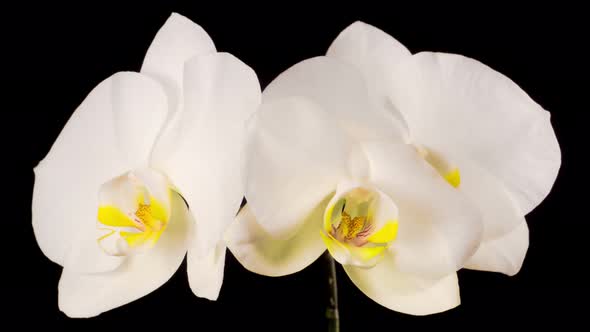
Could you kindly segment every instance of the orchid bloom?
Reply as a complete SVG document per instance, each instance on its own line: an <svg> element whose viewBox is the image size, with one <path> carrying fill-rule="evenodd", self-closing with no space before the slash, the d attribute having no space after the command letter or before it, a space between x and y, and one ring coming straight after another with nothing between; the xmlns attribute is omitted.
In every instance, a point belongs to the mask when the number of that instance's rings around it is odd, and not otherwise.
<svg viewBox="0 0 590 332"><path fill-rule="evenodd" d="M552 187L560 165L560 151L548 114L507 77L474 60L457 55L425 52L413 55L396 40L376 28L357 22L343 31L331 45L327 55L302 61L281 74L263 92L261 109L248 122L247 203L225 235L229 249L247 269L263 275L278 276L297 272L315 261L326 249L342 266L355 285L374 301L392 310L415 315L426 315L450 309L460 304L457 270L465 268L514 274L520 269L528 246L528 229L524 216L543 200Z"/></svg>
<svg viewBox="0 0 590 332"><path fill-rule="evenodd" d="M100 83L86 98L71 117L47 155L36 168L32 209L34 233L41 250L49 259L63 267L58 289L59 308L70 317L90 317L133 301L155 290L175 273L188 251L187 267L190 286L197 296L215 300L222 284L225 252L222 236L225 227L232 221L243 199L243 138L246 118L257 108L260 101L260 89L256 75L251 69L230 54L216 52L213 42L202 28L178 14L173 14L159 31L148 50L140 72L120 72Z"/></svg>

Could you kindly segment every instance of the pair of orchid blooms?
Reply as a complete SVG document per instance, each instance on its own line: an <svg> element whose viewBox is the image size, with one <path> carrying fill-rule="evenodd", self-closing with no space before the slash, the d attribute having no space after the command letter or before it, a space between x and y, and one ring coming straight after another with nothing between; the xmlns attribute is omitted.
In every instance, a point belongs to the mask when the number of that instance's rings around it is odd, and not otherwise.
<svg viewBox="0 0 590 332"><path fill-rule="evenodd" d="M304 60L279 75L262 93L255 72L231 54L217 52L211 39L200 26L174 13L160 30L148 50L140 72L118 72L98 85L75 111L47 155L35 169L32 221L37 242L46 257L63 267L58 294L59 308L70 317L91 317L138 299L156 289L172 276L186 257L190 288L197 296L215 300L222 285L226 247L247 270L267 276L281 276L301 271L328 250L358 288L376 302L395 311L417 315L435 314L460 304L457 270L464 268L513 274L519 271L528 247L528 228L524 217L548 195L560 167L560 149L550 122L550 115L508 78L475 60L452 54L424 52L411 54L404 46L379 29L358 21L348 27L333 41L326 55ZM240 209L244 195L248 203Z"/></svg>

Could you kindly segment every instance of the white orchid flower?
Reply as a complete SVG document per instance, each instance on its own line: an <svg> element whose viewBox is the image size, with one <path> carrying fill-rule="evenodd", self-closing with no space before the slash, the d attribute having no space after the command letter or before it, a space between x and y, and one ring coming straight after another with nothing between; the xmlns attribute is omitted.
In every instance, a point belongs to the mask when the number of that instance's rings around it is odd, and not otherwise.
<svg viewBox="0 0 590 332"><path fill-rule="evenodd" d="M260 89L256 75L251 69L230 54L216 52L213 42L202 28L180 15L173 14L157 34L147 53L140 73L120 72L100 83L88 96L70 118L46 157L35 169L35 182L32 209L35 236L43 253L54 262L63 266L58 299L60 309L70 317L91 317L135 300L158 288L175 273L188 251L187 267L190 286L196 295L214 300L218 295L223 277L225 246L221 240L224 228L232 221L242 201L244 188L242 166L244 125L247 117L257 108L260 101Z"/></svg>
<svg viewBox="0 0 590 332"><path fill-rule="evenodd" d="M376 28L357 22L343 31L329 48L328 56L305 60L280 75L263 92L262 105L249 124L246 198L248 202L226 233L229 249L247 269L263 275L278 276L297 272L312 263L327 249L356 285L371 299L390 309L414 315L432 314L453 308L461 303L456 271L463 267L514 274L519 270L528 246L528 229L524 218L550 191L560 165L560 151L546 112L509 79L474 60L452 54L422 53L413 55L391 37Z"/></svg>

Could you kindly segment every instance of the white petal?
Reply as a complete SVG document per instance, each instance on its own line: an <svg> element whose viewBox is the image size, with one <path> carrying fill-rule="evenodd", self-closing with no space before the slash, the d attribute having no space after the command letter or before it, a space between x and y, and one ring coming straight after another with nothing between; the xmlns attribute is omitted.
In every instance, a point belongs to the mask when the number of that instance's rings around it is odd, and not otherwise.
<svg viewBox="0 0 590 332"><path fill-rule="evenodd" d="M315 261L327 249L320 236L321 226L321 220L329 199L329 196L312 211L301 223L301 227L295 235L286 240L277 239L271 236L261 228L248 204L242 208L236 219L228 229L225 236L228 248L240 263L247 269L256 273L268 276L283 276L300 271Z"/></svg>
<svg viewBox="0 0 590 332"><path fill-rule="evenodd" d="M334 123L340 125L348 135L358 140L375 139L390 139L398 141L403 140L403 133L399 128L397 120L380 105L373 103L369 96L367 86L361 73L354 66L334 58L324 57L315 57L301 62L293 66L281 74L266 87L264 91L263 102L297 96L305 97L316 103L328 113Z"/></svg>
<svg viewBox="0 0 590 332"><path fill-rule="evenodd" d="M216 52L214 44L210 37L201 27L185 17L176 13L172 14L158 32L155 37L146 54L141 70L141 72L156 78L163 83L170 98L170 109L173 113L182 102L183 73L185 62L197 55L202 55Z"/></svg>
<svg viewBox="0 0 590 332"><path fill-rule="evenodd" d="M148 294L162 285L173 275L183 261L187 248L192 225L192 220L182 198L177 194L173 194L172 213L170 222L154 248L143 253L131 256L117 269L111 272L96 274L80 274L74 273L65 268L62 274L59 284L59 308L70 317L91 317L133 301Z"/></svg>
<svg viewBox="0 0 590 332"><path fill-rule="evenodd" d="M436 53L419 53L404 61L392 74L396 78L395 87L391 90L394 103L403 114L417 143L428 145L440 150L449 151L474 160L500 180L514 197L522 214L526 214L539 204L550 191L560 166L560 149L550 122L550 115L537 104L518 86L505 76L474 60L457 55Z"/></svg>
<svg viewBox="0 0 590 332"><path fill-rule="evenodd" d="M295 234L308 214L328 195L334 191L339 180L348 174L348 160L351 146L345 135L329 116L315 104L305 99L293 97L264 103L249 123L249 138L247 154L247 178L246 199L260 226L274 238L286 239Z"/></svg>
<svg viewBox="0 0 590 332"><path fill-rule="evenodd" d="M136 73L125 72L116 74L99 84L88 96L73 114L55 142L47 156L35 169L35 182L32 209L33 228L39 245L46 256L56 263L63 265L66 253L79 227L95 227L98 207L98 194L100 186L112 178L120 175L145 160L159 126L158 120L166 111L166 96L158 84L149 78Z"/></svg>
<svg viewBox="0 0 590 332"><path fill-rule="evenodd" d="M473 255L481 240L482 228L479 212L462 193L451 186L428 164L420 157L417 151L408 145L372 142L364 144L364 148L371 165L370 181L378 188L389 196L397 206L399 211L399 223L397 237L389 249L395 253L396 266L402 271L430 278L439 278L454 272L461 268L466 260Z"/></svg>
<svg viewBox="0 0 590 332"><path fill-rule="evenodd" d="M196 243L194 248L204 255L213 249L222 236L224 230L233 220L239 208L244 195L243 159L245 140L245 120L258 108L260 101L260 87L256 76L252 69L230 54L224 53L217 53L196 57L188 62L185 68L185 108L177 113L164 135L176 135L175 146L157 145L155 149L166 149L161 153L154 153L153 164L167 174L180 191L188 203L197 223ZM156 158L165 155L164 159Z"/></svg>
<svg viewBox="0 0 590 332"><path fill-rule="evenodd" d="M213 301L217 300L223 281L225 261L226 251L226 246L221 240L212 251L204 256L199 255L198 251L196 254L189 248L187 259L187 267L189 283L190 287L195 295L199 297L206 298Z"/></svg>
<svg viewBox="0 0 590 332"><path fill-rule="evenodd" d="M464 160L457 160L460 165L461 179L459 190L466 194L479 209L481 213L484 229L482 242L474 255L466 263L464 267L479 270L499 272L509 275L514 275L519 271L528 248L529 241L527 224L515 201L502 184L492 175L472 162Z"/></svg>
<svg viewBox="0 0 590 332"><path fill-rule="evenodd" d="M427 280L402 272L397 268L391 253L373 268L367 269L347 265L343 266L349 277L360 290L377 303L392 310L413 315L427 315L442 312L454 308L460 304L460 298L458 281L456 272L435 281Z"/></svg>
<svg viewBox="0 0 590 332"><path fill-rule="evenodd" d="M394 107L389 98L390 92L393 86L393 77L391 74L397 64L405 58L411 56L410 51L388 34L377 28L359 21L358 21L345 28L332 43L325 55L342 60L355 66L361 71L365 78L369 89L369 93L376 103L383 106L390 111L402 126L405 131L408 131L403 117L399 111Z"/></svg>
<svg viewBox="0 0 590 332"><path fill-rule="evenodd" d="M503 236L512 231L524 221L524 218L512 196L506 189L501 182L486 170L480 167L476 163L463 159L456 159L459 166L461 181L459 186L459 190L466 195L475 206L477 206L482 217L483 227L483 240L491 240Z"/></svg>
<svg viewBox="0 0 590 332"><path fill-rule="evenodd" d="M133 168L139 168L147 166L149 156L157 137L165 123L168 112L168 99L161 84L145 75L129 72L113 76L112 84L112 111L116 137L118 139L122 155ZM103 144L109 144L106 140ZM88 131L86 135L92 134Z"/></svg>
<svg viewBox="0 0 590 332"><path fill-rule="evenodd" d="M522 217L522 223L511 232L499 238L483 242L473 257L470 258L465 265L465 268L477 270L497 272L503 273L507 275L512 276L518 273L523 263L528 248L529 240L529 233L526 221Z"/></svg>

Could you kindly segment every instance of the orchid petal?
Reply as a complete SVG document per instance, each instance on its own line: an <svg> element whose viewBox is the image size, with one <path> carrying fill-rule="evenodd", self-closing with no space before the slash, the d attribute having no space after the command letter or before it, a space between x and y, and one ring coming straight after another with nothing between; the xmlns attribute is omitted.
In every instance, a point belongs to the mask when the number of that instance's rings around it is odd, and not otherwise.
<svg viewBox="0 0 590 332"><path fill-rule="evenodd" d="M278 239L287 239L297 233L305 219L324 198L334 191L339 180L348 174L348 156L352 147L340 128L334 125L334 120L314 103L304 98L293 97L264 103L249 123L249 132L246 199L259 224L269 235Z"/></svg>
<svg viewBox="0 0 590 332"><path fill-rule="evenodd" d="M195 217L197 228L195 236L195 254L205 255L216 246L226 228L233 220L239 208L244 195L244 183L243 166L246 119L258 108L260 100L260 86L253 70L229 53L215 53L193 58L185 66L184 84L185 88L185 107L175 117L163 133L163 136L172 135L176 137L174 146L156 144L152 165L166 173L187 201Z"/></svg>
<svg viewBox="0 0 590 332"><path fill-rule="evenodd" d="M466 263L464 267L470 269L486 271L499 272L511 276L517 274L521 268L527 252L529 241L529 234L527 225L523 218L522 223L509 233L501 237L490 240L484 240L477 251Z"/></svg>
<svg viewBox="0 0 590 332"><path fill-rule="evenodd" d="M368 269L347 265L342 266L353 282L363 293L376 302L389 309L412 315L427 315L442 312L454 308L460 304L460 298L458 280L455 272L436 280L429 280L420 278L414 275L403 272L398 269L392 254L388 254L377 266Z"/></svg>
<svg viewBox="0 0 590 332"><path fill-rule="evenodd" d="M459 55L423 52L406 59L390 74L396 79L390 95L396 106L403 114L409 125L411 134L416 142L475 161L502 182L515 201L522 215L528 213L546 197L552 187L561 163L560 149L550 122L550 114L537 104L517 85L508 78L477 61Z"/></svg>
<svg viewBox="0 0 590 332"><path fill-rule="evenodd" d="M185 62L191 58L198 55L203 55L216 52L214 44L212 40L206 32L201 27L185 17L173 12L157 33L146 53L141 70L141 73L151 76L159 80L165 87L169 97L170 112L174 113L182 103L183 74Z"/></svg>
<svg viewBox="0 0 590 332"><path fill-rule="evenodd" d="M485 169L479 166L474 162L466 160L457 159L460 165L461 182L458 189L467 196L474 205L477 206L482 217L483 227L483 240L487 241L496 238L501 237L511 232L517 227L524 222L524 216L520 211L516 202L508 191L500 181Z"/></svg>
<svg viewBox="0 0 590 332"><path fill-rule="evenodd" d="M468 258L472 256L480 243L483 229L478 209L470 203L466 196L451 186L428 164L420 156L417 151L408 145L377 142L369 142L363 145L371 166L370 181L383 192L387 194L397 206L399 213L397 238L388 249L395 254L394 258L400 271L433 279L437 279L459 270Z"/></svg>
<svg viewBox="0 0 590 332"><path fill-rule="evenodd" d="M214 301L217 300L223 281L225 263L226 247L221 240L209 253L204 256L200 255L199 252L194 253L190 246L187 257L187 270L190 288L196 296ZM195 245L193 240L191 246Z"/></svg>
<svg viewBox="0 0 590 332"><path fill-rule="evenodd" d="M327 56L345 61L357 67L365 78L369 89L369 94L376 104L384 106L395 118L400 125L400 129L407 135L407 125L402 115L389 98L389 92L392 88L394 79L391 74L396 65L402 60L411 56L409 50L388 34L377 28L362 22L357 21L343 30L331 44L326 54Z"/></svg>
<svg viewBox="0 0 590 332"><path fill-rule="evenodd" d="M269 276L283 276L297 272L312 264L325 251L326 247L320 237L321 225L321 220L330 197L328 196L301 222L301 226L297 233L286 240L278 239L271 236L261 228L248 204L244 206L226 233L225 237L229 249L236 258L246 269L259 274Z"/></svg>
<svg viewBox="0 0 590 332"><path fill-rule="evenodd" d="M349 136L355 140L388 139L401 141L405 139L397 121L383 106L373 102L370 98L367 84L360 71L352 65L340 60L324 56L305 60L293 66L274 79L265 89L263 95L263 102L268 102L279 99L299 96L307 98L318 105L328 113L334 123L340 126Z"/></svg>

